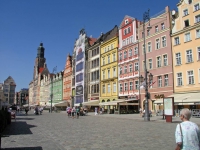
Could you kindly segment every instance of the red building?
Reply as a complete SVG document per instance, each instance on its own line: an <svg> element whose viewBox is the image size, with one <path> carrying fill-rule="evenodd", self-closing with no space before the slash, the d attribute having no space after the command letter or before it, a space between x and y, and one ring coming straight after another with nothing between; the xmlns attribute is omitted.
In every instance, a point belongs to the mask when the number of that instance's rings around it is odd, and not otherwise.
<svg viewBox="0 0 200 150"><path fill-rule="evenodd" d="M138 40L137 31L138 25L140 22L136 20L136 19L126 15L122 21L119 27L119 38L118 59L118 67L119 73L118 77L119 87L119 99L125 99L128 101L133 101L137 103L138 106L139 92L138 88L139 86L139 82L138 80L139 74L138 45Z"/></svg>

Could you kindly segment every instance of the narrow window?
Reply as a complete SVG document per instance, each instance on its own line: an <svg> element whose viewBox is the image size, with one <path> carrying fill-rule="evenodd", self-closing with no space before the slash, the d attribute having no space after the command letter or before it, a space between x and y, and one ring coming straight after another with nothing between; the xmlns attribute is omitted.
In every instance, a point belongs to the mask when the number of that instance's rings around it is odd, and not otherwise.
<svg viewBox="0 0 200 150"><path fill-rule="evenodd" d="M188 71L188 84L194 84L194 78L193 71Z"/></svg>
<svg viewBox="0 0 200 150"><path fill-rule="evenodd" d="M168 75L164 75L165 80L164 81L164 86L168 86Z"/></svg>
<svg viewBox="0 0 200 150"><path fill-rule="evenodd" d="M158 76L158 87L162 87L162 76Z"/></svg>
<svg viewBox="0 0 200 150"><path fill-rule="evenodd" d="M182 86L182 73L177 73L177 86Z"/></svg>
<svg viewBox="0 0 200 150"><path fill-rule="evenodd" d="M187 63L189 63L193 61L192 54L192 50L188 50L186 51L187 59Z"/></svg>
<svg viewBox="0 0 200 150"><path fill-rule="evenodd" d="M176 65L181 65L181 54L180 53L176 53Z"/></svg>
<svg viewBox="0 0 200 150"><path fill-rule="evenodd" d="M163 65L166 66L168 65L168 60L167 55L163 55Z"/></svg>

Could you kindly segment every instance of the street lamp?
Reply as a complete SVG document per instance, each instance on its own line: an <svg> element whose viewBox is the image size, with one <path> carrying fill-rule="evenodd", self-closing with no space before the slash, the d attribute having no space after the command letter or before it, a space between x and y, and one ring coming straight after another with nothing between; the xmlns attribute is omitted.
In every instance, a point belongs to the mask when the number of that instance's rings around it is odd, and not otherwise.
<svg viewBox="0 0 200 150"><path fill-rule="evenodd" d="M142 76L142 74L139 78L141 82L144 82L144 79L145 81L144 85L145 83L145 110L144 121L150 121L149 110L148 99L150 98L150 94L148 92L148 82L147 75L149 72L147 71L146 60L146 53L145 38L145 22L147 21L149 22L149 26L148 24L147 29L149 30L151 29L150 24L149 9L147 13L146 11L143 15L143 30L144 46L144 65L145 79ZM149 84L152 81L153 77L153 76L150 72L149 77Z"/></svg>
<svg viewBox="0 0 200 150"><path fill-rule="evenodd" d="M51 80L52 85L51 92L51 114L52 112L52 106L53 92L53 75L52 75ZM57 68L57 67L58 66L54 67L52 73L53 74L56 72Z"/></svg>

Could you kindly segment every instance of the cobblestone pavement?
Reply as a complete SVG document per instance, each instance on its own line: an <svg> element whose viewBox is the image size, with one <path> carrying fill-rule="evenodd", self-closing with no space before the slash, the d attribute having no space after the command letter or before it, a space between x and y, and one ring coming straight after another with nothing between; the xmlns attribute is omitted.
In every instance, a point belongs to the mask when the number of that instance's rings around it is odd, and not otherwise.
<svg viewBox="0 0 200 150"><path fill-rule="evenodd" d="M175 144L174 133L177 123L168 123L156 121L152 119L153 121L149 122L145 122L141 119L119 118L105 115L99 116L90 115L81 117L77 119L68 118L65 113L52 113L45 112L41 115L35 115L30 111L28 116L21 115L17 117L16 123L13 119L11 125L9 125L3 133L2 142L2 148L7 150L12 148L14 150L18 149L37 150L161 150L172 150L175 148Z"/></svg>

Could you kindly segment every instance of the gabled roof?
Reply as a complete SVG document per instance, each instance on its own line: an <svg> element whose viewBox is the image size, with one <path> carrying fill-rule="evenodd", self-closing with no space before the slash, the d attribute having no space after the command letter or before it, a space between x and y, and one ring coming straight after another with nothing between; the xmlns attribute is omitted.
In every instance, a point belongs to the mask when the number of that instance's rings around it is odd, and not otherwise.
<svg viewBox="0 0 200 150"><path fill-rule="evenodd" d="M177 5L177 6L181 5L184 0L180 0L178 4Z"/></svg>
<svg viewBox="0 0 200 150"><path fill-rule="evenodd" d="M127 19L131 19L132 21L136 19L127 15L125 15L125 16L121 23L119 27L119 29L123 27L124 25L125 20Z"/></svg>
<svg viewBox="0 0 200 150"><path fill-rule="evenodd" d="M98 39L94 38L89 38L91 37L88 38L89 44L89 45L93 45L93 43Z"/></svg>
<svg viewBox="0 0 200 150"><path fill-rule="evenodd" d="M103 36L103 40L104 42L109 40L114 37L118 35L118 28L116 24L114 27L114 28L109 31L104 35L106 36Z"/></svg>
<svg viewBox="0 0 200 150"><path fill-rule="evenodd" d="M39 73L41 73L41 75L48 75L49 73L49 72L48 68L42 68L41 70L43 71Z"/></svg>
<svg viewBox="0 0 200 150"><path fill-rule="evenodd" d="M5 83L12 83L12 85L16 85L15 81L14 80L10 75L4 82Z"/></svg>

